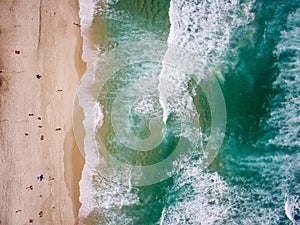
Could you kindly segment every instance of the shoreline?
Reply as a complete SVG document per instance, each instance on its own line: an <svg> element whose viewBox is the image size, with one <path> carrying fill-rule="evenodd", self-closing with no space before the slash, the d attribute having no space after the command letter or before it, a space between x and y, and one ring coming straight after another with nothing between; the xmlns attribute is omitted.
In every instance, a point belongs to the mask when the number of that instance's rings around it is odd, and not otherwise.
<svg viewBox="0 0 300 225"><path fill-rule="evenodd" d="M74 142L72 149L68 153L68 148L64 145L64 155L65 153L64 162L64 167L66 172L67 170L66 165L68 165L68 161L71 162L71 171L65 175L70 175L71 179L71 183L69 189L73 206L73 210L75 222L74 224L79 224L79 210L81 206L80 197L80 188L79 183L81 179L84 162L84 158L79 149L82 146L78 146L78 143L76 143L76 139L74 133L73 128L65 138L65 143L68 143L68 141ZM83 39L81 35L81 30L80 28L78 33L77 31L77 40L74 58L76 70L77 70L79 81L86 70L86 63L82 60L83 46ZM78 0L74 0L76 1L77 10L78 24L80 23L79 12L79 4ZM85 115L81 115L84 116L79 120L83 121ZM76 91L73 100L73 102L76 97Z"/></svg>
<svg viewBox="0 0 300 225"><path fill-rule="evenodd" d="M70 0L66 1L56 0L51 2L35 1L18 2L10 0L2 0L0 4L0 120L0 183L1 187L0 194L1 201L0 224L31 224L31 219L33 224L78 224L78 211L81 204L79 200L79 186L84 160L76 145L72 127L72 111L73 101L79 81L85 70L85 63L81 60L82 48L81 29L76 25L79 21L79 4L77 0ZM44 179L40 180L36 178L42 174Z"/></svg>
<svg viewBox="0 0 300 225"><path fill-rule="evenodd" d="M81 206L80 197L80 188L79 183L81 179L84 163L85 161L83 156L80 150L84 146L78 146L78 142L77 144L73 129L72 127L71 137L70 138L74 141L74 145L72 151L72 155L70 160L72 163L72 174L71 176L73 180L71 186L73 190L73 193L71 198L73 203L73 208L75 220L75 224L78 224L79 220L79 210ZM74 56L75 64L77 71L78 71L79 79L80 80L86 70L86 63L82 60L83 46L83 39L81 35L81 29L79 29L78 37L75 54ZM78 12L77 14L79 20L79 4L78 0L75 0L77 5ZM82 118L78 118L83 122L84 116L82 111ZM65 153L66 153L65 147L64 149ZM73 98L76 99L76 96Z"/></svg>

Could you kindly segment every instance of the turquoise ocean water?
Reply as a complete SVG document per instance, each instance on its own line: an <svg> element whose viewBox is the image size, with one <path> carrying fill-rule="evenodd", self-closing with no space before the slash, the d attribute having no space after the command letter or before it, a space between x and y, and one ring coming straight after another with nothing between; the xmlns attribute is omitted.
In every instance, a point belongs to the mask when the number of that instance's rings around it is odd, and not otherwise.
<svg viewBox="0 0 300 225"><path fill-rule="evenodd" d="M88 63L89 68L82 83L83 88L78 92L80 103L85 110L85 149L86 163L80 185L82 206L79 213L81 222L88 224L160 224L164 225L187 224L300 224L300 1L262 0L214 0L126 0L97 2L79 1L82 32L84 39L83 59ZM209 113L213 110L202 90L188 76L182 76L170 65L149 60L132 63L128 61L120 69L106 54L127 45L137 49L133 54L138 60L151 49L164 54L168 50L163 48L155 49L153 39L179 46L199 58L199 64L218 80L226 104L226 128L223 143L212 163L206 168L201 167L201 150L208 143L205 138L213 123ZM194 154L176 161L176 172L161 182L140 186L132 184L130 178L126 184L103 175L106 163L101 149L105 149L119 161L132 165L149 165L167 158L177 146L181 137L187 142L186 148L194 148ZM148 154L143 152L135 153L130 147L137 137L143 140L152 135L148 121L155 116L166 122L162 142ZM195 117L194 112L199 116L202 143L194 143L196 130L185 121ZM112 120L125 112L129 112L127 116L128 121L116 120L122 127L122 132L118 134ZM105 80L102 76L108 68L117 68L113 75ZM176 82L175 89L159 81L163 77ZM131 174L131 168L127 168L119 173ZM97 60L101 65L96 68L93 60ZM96 93L94 100L89 93ZM151 43L144 45L127 43ZM102 66L109 62L109 67Z"/></svg>

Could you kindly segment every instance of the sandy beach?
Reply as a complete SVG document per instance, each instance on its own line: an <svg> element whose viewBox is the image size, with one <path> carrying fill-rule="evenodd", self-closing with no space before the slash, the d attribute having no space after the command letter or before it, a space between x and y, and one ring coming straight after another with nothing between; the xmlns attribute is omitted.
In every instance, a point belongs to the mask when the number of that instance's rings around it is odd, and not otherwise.
<svg viewBox="0 0 300 225"><path fill-rule="evenodd" d="M77 224L77 214L80 206L78 183L80 179L84 160L77 149L72 130L72 105L78 83L80 78L84 72L85 66L81 60L81 41L78 13L78 4L76 0L26 1L2 0L0 4L0 189L0 224L8 225L29 224Z"/></svg>

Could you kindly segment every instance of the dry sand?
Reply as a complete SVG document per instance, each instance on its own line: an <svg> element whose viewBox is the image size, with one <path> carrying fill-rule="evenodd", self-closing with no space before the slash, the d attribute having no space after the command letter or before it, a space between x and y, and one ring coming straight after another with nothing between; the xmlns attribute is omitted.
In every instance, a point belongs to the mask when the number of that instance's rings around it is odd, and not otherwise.
<svg viewBox="0 0 300 225"><path fill-rule="evenodd" d="M79 190L78 185L83 164L83 159L76 147L72 129L72 106L75 93L79 80L84 71L84 64L80 61L81 45L80 28L72 23L79 23L78 12L78 4L76 0L28 0L24 1L6 0L0 0L0 125L0 224L9 225L30 224L28 219L33 219L33 224L72 224L77 223L77 214L80 204L78 198ZM44 181L38 181L37 178L42 172L45 177ZM34 190L26 190L27 185L32 185ZM43 211L42 217L38 214ZM37 75L42 76L38 80ZM49 180L50 176L55 180Z"/></svg>

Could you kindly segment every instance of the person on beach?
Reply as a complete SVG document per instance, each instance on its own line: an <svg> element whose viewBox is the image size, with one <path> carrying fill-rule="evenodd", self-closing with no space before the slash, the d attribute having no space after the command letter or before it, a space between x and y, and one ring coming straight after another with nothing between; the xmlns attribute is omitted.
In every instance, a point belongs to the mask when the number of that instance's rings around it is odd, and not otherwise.
<svg viewBox="0 0 300 225"><path fill-rule="evenodd" d="M42 173L41 175L37 177L37 180L41 181L45 178L44 177Z"/></svg>
<svg viewBox="0 0 300 225"><path fill-rule="evenodd" d="M33 185L29 185L31 186L27 186L26 189L27 191L32 190L33 190Z"/></svg>

